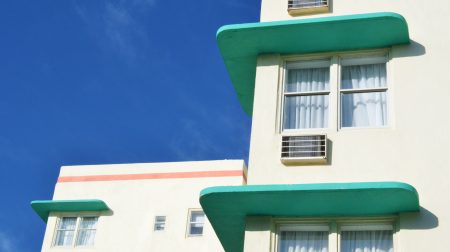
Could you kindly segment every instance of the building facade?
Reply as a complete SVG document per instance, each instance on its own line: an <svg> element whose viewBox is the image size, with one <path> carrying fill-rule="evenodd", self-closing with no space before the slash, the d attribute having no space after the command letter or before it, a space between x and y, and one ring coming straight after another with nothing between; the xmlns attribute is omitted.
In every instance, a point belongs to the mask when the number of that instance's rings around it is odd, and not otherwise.
<svg viewBox="0 0 450 252"><path fill-rule="evenodd" d="M200 191L200 205L212 226L205 224L205 239L192 247L186 246L186 251L269 252L403 252L448 251L450 228L450 196L446 187L450 164L446 143L450 141L450 101L447 97L450 90L450 77L446 74L447 62L450 57L450 34L443 29L449 20L450 2L442 0L431 3L426 1L312 0L261 0L261 23L227 25L220 28L217 34L217 42L232 82L243 108L252 118L252 127L247 184L242 185L242 177L212 178L196 178L200 183L179 179L174 183L161 180L120 182L132 190L123 195L113 182L66 183L63 178L56 187L53 206L50 210L43 250L55 249L55 232L62 207L55 200L98 198L108 206L109 215L98 219L99 228L103 224L109 235L97 234L95 251L169 251L174 249L172 240L184 238L187 231L178 231L158 241L152 230L136 230L128 234L128 243L118 250L114 246L116 227L126 224L128 212L143 205L149 206L140 216L147 216L145 220L134 218L133 223L151 223L156 216L164 216L164 211L152 205L154 197L160 197L159 188L167 188L164 198L190 198L181 208L184 218L180 218L177 225L189 227L189 209L201 209L195 202ZM239 161L229 166L242 171L243 162ZM186 182L186 191L174 189ZM135 199L131 208L126 202L129 197ZM64 175L77 169L63 168ZM105 224L117 215L117 223ZM69 210L82 208L73 203ZM221 248L212 232L212 228L220 241ZM218 163L207 167L225 167ZM141 193L143 184L149 189ZM171 217L167 213L167 229ZM185 238L186 244L195 242ZM211 232L210 238L206 237L206 231Z"/></svg>
<svg viewBox="0 0 450 252"><path fill-rule="evenodd" d="M32 206L47 224L42 250L50 252L69 251L121 252L126 251L174 251L181 248L185 251L223 251L222 247L204 214L198 201L199 190L209 186L226 185L242 185L245 181L245 163L241 160L224 160L220 161L127 164L107 165L62 166L52 201L32 201Z"/></svg>
<svg viewBox="0 0 450 252"><path fill-rule="evenodd" d="M447 251L450 228L450 202L445 180L449 174L450 161L445 158L449 150L446 144L450 139L450 100L446 97L450 89L450 77L445 74L446 62L450 57L450 35L440 28L448 22L450 2L402 1L336 0L300 1L262 0L260 23L228 25L218 30L218 42L226 66L244 109L252 118L252 128L247 186L208 188L202 191L201 202L208 217L227 251L265 251L400 252ZM214 207L228 202L224 212L233 212L233 216L217 212Z"/></svg>

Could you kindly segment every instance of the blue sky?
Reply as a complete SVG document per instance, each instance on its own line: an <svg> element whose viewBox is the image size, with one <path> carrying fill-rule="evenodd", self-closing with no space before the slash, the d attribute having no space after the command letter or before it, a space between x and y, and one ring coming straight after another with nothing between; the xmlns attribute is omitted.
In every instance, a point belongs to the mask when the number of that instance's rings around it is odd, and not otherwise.
<svg viewBox="0 0 450 252"><path fill-rule="evenodd" d="M28 205L32 199L51 199L60 165L226 159L247 159L251 120L241 109L216 45L215 34L219 27L225 24L259 21L259 0L230 0L166 1L160 0L94 1L90 0L38 1L7 0L0 2L0 190L1 197L0 220L0 251L40 251L45 225Z"/></svg>

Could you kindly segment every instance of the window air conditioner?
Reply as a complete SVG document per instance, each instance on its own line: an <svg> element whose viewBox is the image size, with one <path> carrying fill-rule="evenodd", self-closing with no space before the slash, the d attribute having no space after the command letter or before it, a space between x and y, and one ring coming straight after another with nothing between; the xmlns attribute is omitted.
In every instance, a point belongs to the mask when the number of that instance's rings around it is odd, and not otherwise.
<svg viewBox="0 0 450 252"><path fill-rule="evenodd" d="M282 136L282 140L281 161L286 164L293 164L322 163L326 163L327 159L327 139L326 135L299 135L297 136Z"/></svg>
<svg viewBox="0 0 450 252"><path fill-rule="evenodd" d="M306 14L317 13L328 12L329 10L329 1L327 0L288 0L288 10L289 14L293 15L300 14Z"/></svg>

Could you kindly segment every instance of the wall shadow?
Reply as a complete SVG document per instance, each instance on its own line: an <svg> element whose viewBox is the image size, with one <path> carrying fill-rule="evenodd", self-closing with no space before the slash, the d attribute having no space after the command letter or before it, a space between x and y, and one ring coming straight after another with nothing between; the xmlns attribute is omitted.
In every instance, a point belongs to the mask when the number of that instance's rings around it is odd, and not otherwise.
<svg viewBox="0 0 450 252"><path fill-rule="evenodd" d="M426 48L421 44L413 40L409 40L412 42L408 45L396 46L394 51L393 49L392 52L392 57L395 58L409 57L420 56L426 54Z"/></svg>
<svg viewBox="0 0 450 252"><path fill-rule="evenodd" d="M439 221L438 217L428 210L422 207L420 207L420 212L414 213L405 213L401 214L400 230L401 229L407 229L418 230L431 229L435 228L439 226Z"/></svg>

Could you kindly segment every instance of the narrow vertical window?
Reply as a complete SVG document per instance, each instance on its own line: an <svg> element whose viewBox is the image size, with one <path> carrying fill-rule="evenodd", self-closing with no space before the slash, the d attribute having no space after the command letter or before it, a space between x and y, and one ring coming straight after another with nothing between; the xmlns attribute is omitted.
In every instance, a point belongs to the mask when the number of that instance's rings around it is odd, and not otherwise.
<svg viewBox="0 0 450 252"><path fill-rule="evenodd" d="M77 217L62 217L61 219L60 217L58 224L57 223L56 236L54 242L54 246L72 246L75 235L75 233L77 222Z"/></svg>
<svg viewBox="0 0 450 252"><path fill-rule="evenodd" d="M199 236L203 234L203 230L205 218L204 212L200 210L192 210L189 217L188 234L190 236Z"/></svg>
<svg viewBox="0 0 450 252"><path fill-rule="evenodd" d="M392 226L388 227L373 227L375 228L367 227L344 227L341 232L341 245L340 252L354 252L365 251L388 252L393 252L393 235Z"/></svg>
<svg viewBox="0 0 450 252"><path fill-rule="evenodd" d="M328 122L329 97L330 89L329 85L330 73L329 61L313 61L309 62L292 62L287 64L286 79L283 92L284 96L283 126L283 130L320 128L328 128Z"/></svg>
<svg viewBox="0 0 450 252"><path fill-rule="evenodd" d="M343 65L341 69L341 127L381 127L386 126L388 122L387 107L387 96L386 63L365 64L353 65L350 60L350 64Z"/></svg>
<svg viewBox="0 0 450 252"><path fill-rule="evenodd" d="M81 217L80 223L79 225L77 237L76 246L91 246L95 243L94 242L97 226L98 217Z"/></svg>
<svg viewBox="0 0 450 252"><path fill-rule="evenodd" d="M154 231L161 231L165 230L166 216L155 216L154 229Z"/></svg>
<svg viewBox="0 0 450 252"><path fill-rule="evenodd" d="M278 252L291 252L296 251L319 252L328 252L328 245L329 243L328 238L329 234L328 227L324 226L316 226L312 227L308 226L292 227L287 226L285 227L281 227L279 234L278 245Z"/></svg>

